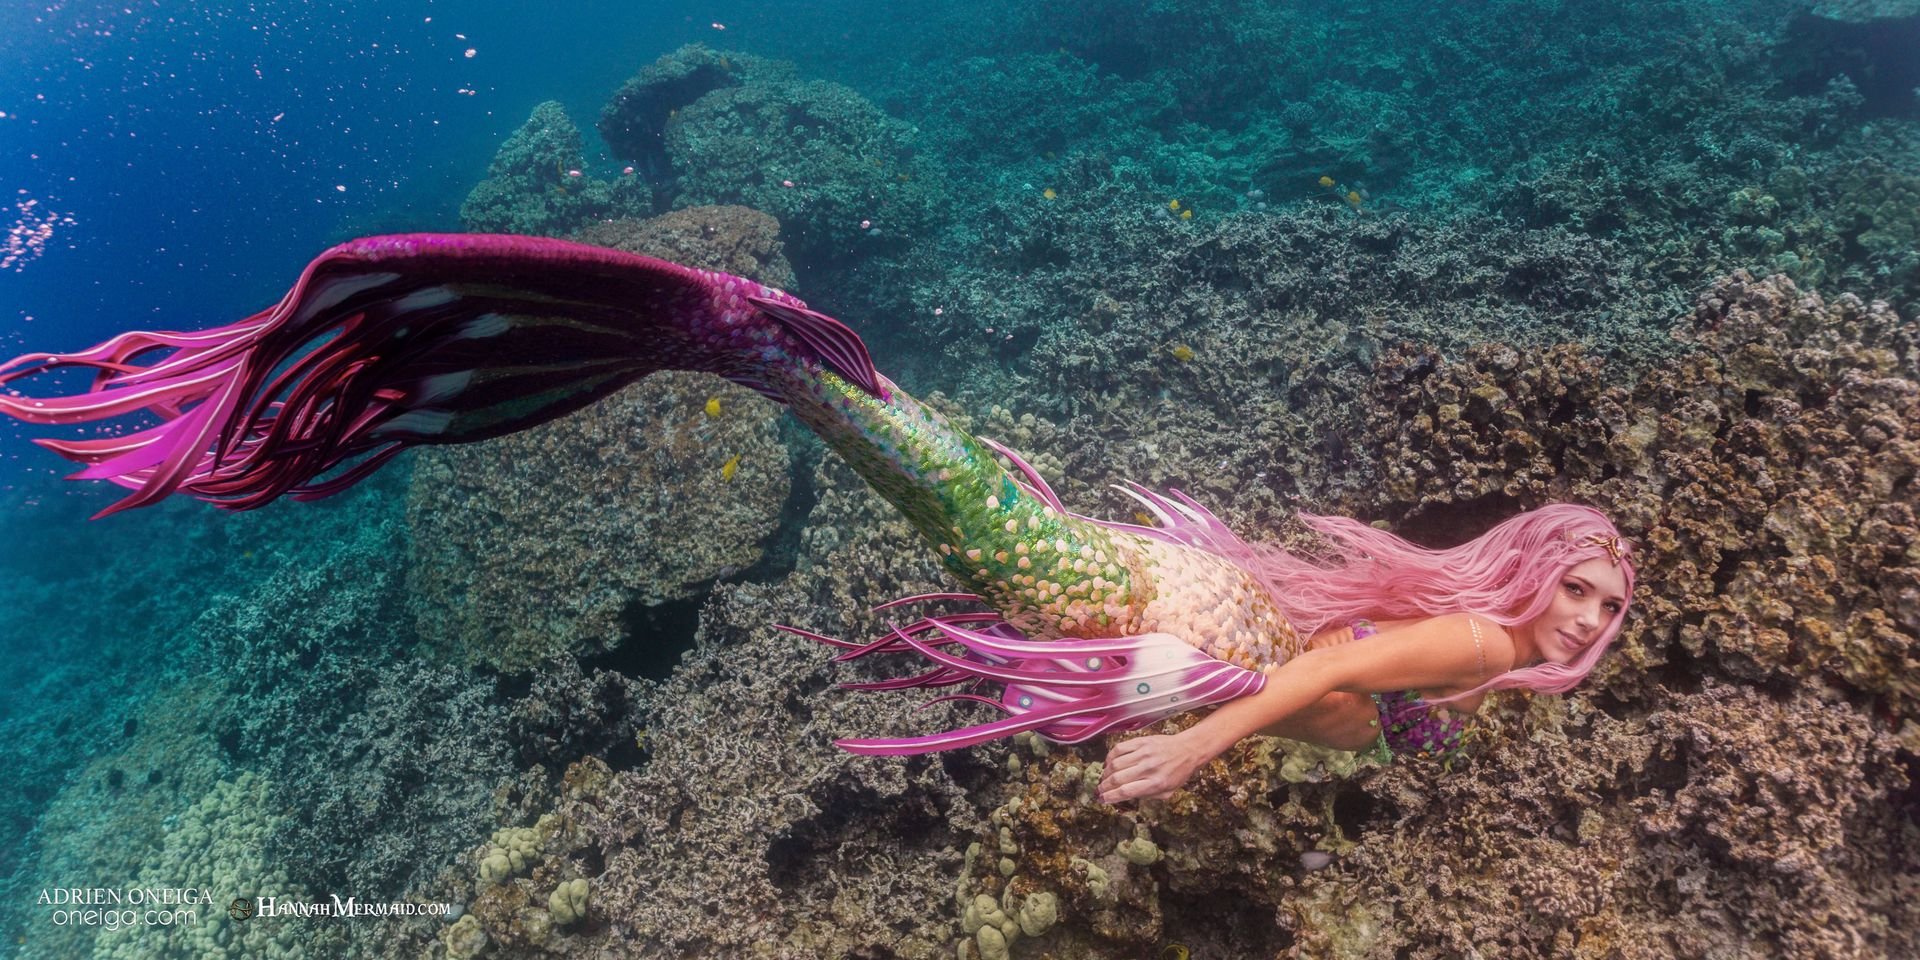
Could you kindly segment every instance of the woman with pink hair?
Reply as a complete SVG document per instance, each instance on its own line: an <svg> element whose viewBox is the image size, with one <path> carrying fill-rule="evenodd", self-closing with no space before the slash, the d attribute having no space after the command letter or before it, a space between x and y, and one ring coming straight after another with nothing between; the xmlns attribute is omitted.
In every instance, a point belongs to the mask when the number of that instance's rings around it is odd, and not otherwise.
<svg viewBox="0 0 1920 960"><path fill-rule="evenodd" d="M1266 585L1301 636L1311 638L1304 653L1266 669L1267 681L1258 692L1233 700L1178 734L1135 737L1113 747L1105 764L1099 795L1106 802L1166 796L1185 783L1196 769L1250 734L1266 734L1347 750L1370 750L1382 761L1405 750L1449 759L1458 754L1467 720L1490 690L1517 688L1556 694L1574 688L1595 667L1623 626L1636 578L1632 547L1599 510L1573 504L1553 504L1512 517L1465 545L1432 551L1350 518L1301 514L1305 523L1337 545L1332 563L1316 563L1275 547L1228 542L1212 545Z"/></svg>

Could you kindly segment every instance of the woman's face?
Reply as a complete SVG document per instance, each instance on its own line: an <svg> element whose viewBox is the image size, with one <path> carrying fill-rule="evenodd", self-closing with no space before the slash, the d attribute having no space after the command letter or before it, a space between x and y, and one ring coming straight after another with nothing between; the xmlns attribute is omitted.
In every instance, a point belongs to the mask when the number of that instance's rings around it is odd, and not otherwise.
<svg viewBox="0 0 1920 960"><path fill-rule="evenodd" d="M1603 629L1625 605L1627 593L1624 572L1607 558L1593 558L1571 567L1552 587L1553 600L1544 613L1523 628L1524 638L1533 645L1532 661L1565 664L1574 660L1598 638Z"/></svg>

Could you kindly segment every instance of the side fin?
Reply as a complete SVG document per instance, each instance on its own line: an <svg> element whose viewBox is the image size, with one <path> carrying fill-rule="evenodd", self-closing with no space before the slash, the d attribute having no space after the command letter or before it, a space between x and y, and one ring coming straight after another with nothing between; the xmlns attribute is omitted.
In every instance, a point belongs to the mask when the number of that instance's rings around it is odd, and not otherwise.
<svg viewBox="0 0 1920 960"><path fill-rule="evenodd" d="M817 353L831 370L883 401L891 394L884 386L865 345L851 329L833 318L814 310L766 297L750 296L745 299L773 319Z"/></svg>

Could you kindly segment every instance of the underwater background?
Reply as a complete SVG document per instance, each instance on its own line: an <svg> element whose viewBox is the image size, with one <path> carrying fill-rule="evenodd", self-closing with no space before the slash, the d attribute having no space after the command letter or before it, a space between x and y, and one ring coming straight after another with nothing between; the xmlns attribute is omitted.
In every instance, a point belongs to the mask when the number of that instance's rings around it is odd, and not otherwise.
<svg viewBox="0 0 1920 960"><path fill-rule="evenodd" d="M773 623L853 637L885 629L884 599L953 587L900 518L772 402L708 376L663 373L567 420L495 442L414 452L339 498L231 514L183 499L89 523L117 492L76 483L13 422L0 435L0 925L0 956L40 957L1912 957L1920 947L1920 235L1920 2L1296 4L1190 0L922 3L38 2L0 6L0 355L85 346L125 329L192 329L230 322L275 302L315 253L365 233L458 229L574 238L759 278L854 326L901 386L1030 459L1076 511L1128 519L1121 479L1186 490L1252 540L1302 538L1294 509L1356 516L1441 547L1547 501L1592 503L1650 550L1627 631L1591 680L1566 697L1491 697L1484 752L1451 770L1252 738L1164 804L1115 808L1091 801L1103 743L1065 749L1028 737L925 758L853 758L834 737L918 733L980 719L980 708L836 689L886 668L841 664ZM210 889L194 924L56 923L46 890L93 887ZM449 916L229 919L230 898L449 903Z"/></svg>

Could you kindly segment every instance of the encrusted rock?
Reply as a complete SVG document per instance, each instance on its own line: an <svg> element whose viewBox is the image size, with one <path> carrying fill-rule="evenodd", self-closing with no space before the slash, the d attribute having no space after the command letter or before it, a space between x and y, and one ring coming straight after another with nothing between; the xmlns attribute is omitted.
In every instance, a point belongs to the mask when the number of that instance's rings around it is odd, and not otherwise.
<svg viewBox="0 0 1920 960"><path fill-rule="evenodd" d="M551 655L596 652L631 641L649 609L700 596L719 580L756 564L790 491L790 460L776 428L777 406L749 390L705 374L658 373L580 412L524 432L486 442L422 450L407 504L413 557L409 567L409 603L427 649L457 662L524 672ZM599 228L588 236L637 252L714 268L765 267L768 277L792 282L767 217L737 208L681 212L657 222Z"/></svg>

